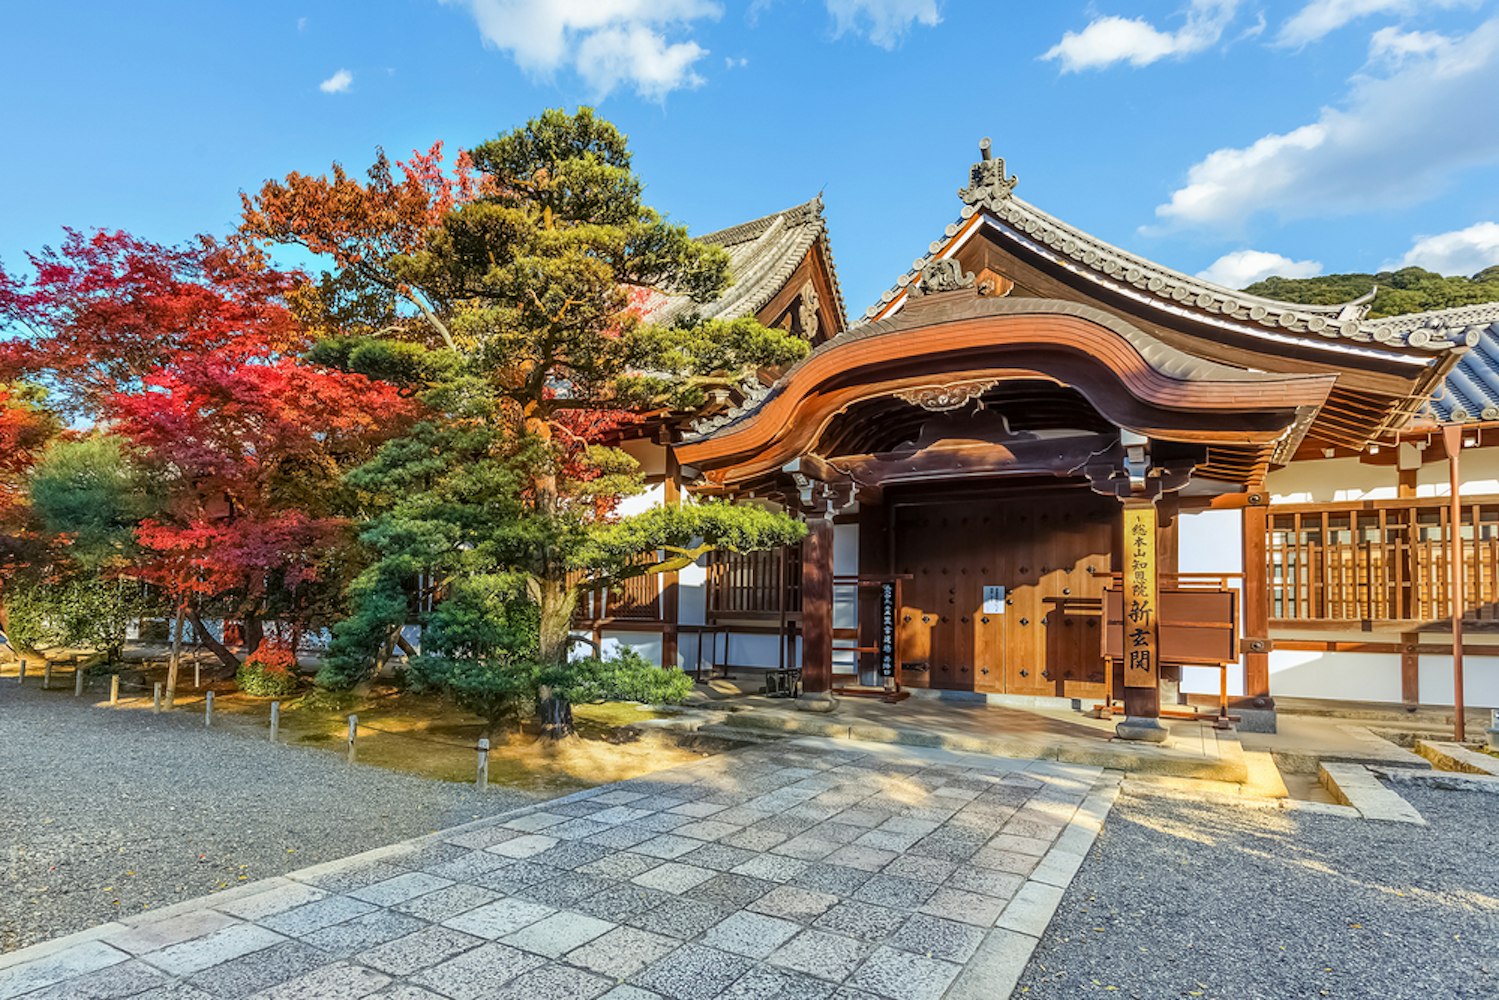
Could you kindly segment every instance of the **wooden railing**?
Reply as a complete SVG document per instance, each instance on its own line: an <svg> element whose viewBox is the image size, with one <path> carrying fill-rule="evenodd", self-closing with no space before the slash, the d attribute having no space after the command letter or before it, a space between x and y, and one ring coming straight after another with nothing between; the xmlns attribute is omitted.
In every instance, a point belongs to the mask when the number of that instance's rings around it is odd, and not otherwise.
<svg viewBox="0 0 1499 1000"><path fill-rule="evenodd" d="M1268 579L1272 619L1288 622L1382 621L1397 623L1439 622L1451 617L1450 538L1450 501L1439 499L1375 501L1353 504L1277 505L1270 508L1267 524ZM1463 501L1458 529L1466 584L1464 620L1499 622L1499 499Z"/></svg>
<svg viewBox="0 0 1499 1000"><path fill-rule="evenodd" d="M662 621L662 608L661 595L663 574L651 573L626 579L610 587L586 591L579 600L578 617L583 621L615 620L657 622ZM642 560L655 561L655 557L643 555Z"/></svg>
<svg viewBox="0 0 1499 1000"><path fill-rule="evenodd" d="M747 553L715 552L708 558L707 612L709 621L778 619L783 615L794 617L801 612L801 558L799 546Z"/></svg>

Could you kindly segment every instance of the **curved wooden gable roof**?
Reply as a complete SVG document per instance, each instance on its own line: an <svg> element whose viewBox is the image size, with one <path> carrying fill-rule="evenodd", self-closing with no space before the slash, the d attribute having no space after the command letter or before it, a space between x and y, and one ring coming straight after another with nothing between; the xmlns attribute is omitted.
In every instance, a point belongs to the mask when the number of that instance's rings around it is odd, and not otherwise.
<svg viewBox="0 0 1499 1000"><path fill-rule="evenodd" d="M775 383L734 410L702 423L675 448L678 461L699 471L716 487L733 488L776 473L797 457L816 453L820 436L835 417L862 402L883 398L900 407L902 397L951 384L977 385L1035 378L1073 388L1111 423L1163 441L1250 448L1266 455L1280 447L1294 449L1294 430L1326 400L1336 376L1247 371L1188 355L1104 311L1078 302L982 297L973 290L933 296L887 320L861 325L821 345Z"/></svg>

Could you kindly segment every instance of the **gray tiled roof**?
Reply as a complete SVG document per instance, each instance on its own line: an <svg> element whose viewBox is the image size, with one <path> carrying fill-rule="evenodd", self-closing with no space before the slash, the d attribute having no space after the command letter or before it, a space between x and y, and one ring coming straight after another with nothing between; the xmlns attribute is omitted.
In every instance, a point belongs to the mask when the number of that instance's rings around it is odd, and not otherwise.
<svg viewBox="0 0 1499 1000"><path fill-rule="evenodd" d="M1499 420L1499 302L1393 317L1375 322L1412 331L1437 328L1466 329L1477 333L1477 344L1463 356L1431 399L1432 416L1443 422L1488 421Z"/></svg>
<svg viewBox="0 0 1499 1000"><path fill-rule="evenodd" d="M682 316L695 314L704 319L733 319L754 314L778 294L811 248L819 243L832 273L833 302L827 306L841 318L846 316L822 213L823 203L820 195L806 203L699 237L703 241L723 246L729 252L732 283L718 299L708 303L695 303L685 296L667 297L649 310L647 319L657 323L669 323Z"/></svg>
<svg viewBox="0 0 1499 1000"><path fill-rule="evenodd" d="M1370 296L1340 305L1324 306L1295 304L1245 294L1172 270L1091 236L1013 195L1017 179L1005 172L1004 159L988 157L988 139L980 144L985 158L972 168L969 185L958 192L965 204L959 216L898 281L865 314L865 320L876 318L901 296L932 260L947 256L955 237L979 214L1003 237L1128 297L1153 302L1168 310L1199 315L1209 321L1249 330L1366 345L1415 348L1432 353L1475 346L1477 335L1471 328L1454 324L1420 327L1367 318Z"/></svg>

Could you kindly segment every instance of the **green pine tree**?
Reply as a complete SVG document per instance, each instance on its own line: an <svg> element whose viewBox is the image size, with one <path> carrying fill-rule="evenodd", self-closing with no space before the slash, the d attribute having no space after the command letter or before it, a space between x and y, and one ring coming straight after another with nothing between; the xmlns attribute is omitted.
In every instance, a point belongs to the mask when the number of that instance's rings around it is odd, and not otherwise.
<svg viewBox="0 0 1499 1000"><path fill-rule="evenodd" d="M536 706L552 736L571 734L571 704L615 698L654 700L684 695L686 676L628 655L604 662L570 633L582 593L637 575L680 568L716 546L742 551L793 543L804 531L793 519L755 506L690 501L627 517L614 516L617 501L645 487L638 465L606 433L643 417L700 407L712 391L803 357L805 341L747 320L654 328L640 323L635 305L649 291L711 300L728 284L727 258L722 249L697 242L646 205L622 134L585 108L572 115L556 109L470 152L474 172L447 205L427 158L405 165L399 178L381 157L366 184L294 175L247 200L247 232L331 253L342 271L308 301L361 302L361 316L380 315L370 302L406 303L401 320L328 339L313 359L404 384L426 404L430 416L351 476L371 512L362 536L375 560L354 585L355 615L338 626L321 683L344 687L368 677L401 639L398 629L432 607L413 682L445 690L498 725ZM441 207L427 225L417 225L416 201Z"/></svg>

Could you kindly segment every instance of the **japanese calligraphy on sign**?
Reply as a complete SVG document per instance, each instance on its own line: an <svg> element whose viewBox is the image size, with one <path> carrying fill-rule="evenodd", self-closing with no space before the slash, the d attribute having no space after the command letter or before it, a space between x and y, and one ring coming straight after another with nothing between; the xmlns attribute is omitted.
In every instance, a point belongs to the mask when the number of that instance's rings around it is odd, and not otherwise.
<svg viewBox="0 0 1499 1000"><path fill-rule="evenodd" d="M1129 687L1156 687L1158 682L1158 604L1156 562L1156 543L1157 527L1156 510L1153 504L1132 504L1124 508L1124 567L1122 592L1124 641L1123 646L1124 684Z"/></svg>
<svg viewBox="0 0 1499 1000"><path fill-rule="evenodd" d="M896 585L892 580L880 583L880 616L879 659L881 675L885 678L893 678L896 674Z"/></svg>

